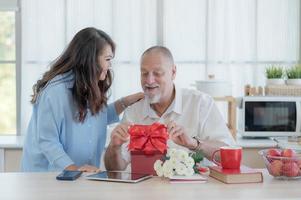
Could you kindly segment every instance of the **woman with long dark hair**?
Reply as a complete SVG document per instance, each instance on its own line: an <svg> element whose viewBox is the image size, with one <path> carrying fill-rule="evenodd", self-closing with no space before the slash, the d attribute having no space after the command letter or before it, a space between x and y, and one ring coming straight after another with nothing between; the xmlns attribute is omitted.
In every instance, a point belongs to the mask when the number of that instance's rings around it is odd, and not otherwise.
<svg viewBox="0 0 301 200"><path fill-rule="evenodd" d="M118 116L126 107L143 98L143 93L138 93L125 97L111 104L107 105L108 95L108 91L112 83L112 76L110 70L111 64L115 51L115 45L112 39L103 31L93 28L85 28L77 33L61 56L53 63L51 67L33 87L33 94L31 102L33 105L33 111L26 137L23 150L22 166L21 167L23 171L57 171L65 169L70 170L79 170L93 172L98 170L100 163L100 158L106 141L107 125L119 121Z"/></svg>

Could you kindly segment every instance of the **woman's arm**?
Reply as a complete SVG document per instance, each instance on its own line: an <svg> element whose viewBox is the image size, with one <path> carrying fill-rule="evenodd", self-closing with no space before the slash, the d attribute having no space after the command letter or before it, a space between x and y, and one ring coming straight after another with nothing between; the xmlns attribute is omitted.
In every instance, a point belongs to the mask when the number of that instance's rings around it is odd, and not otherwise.
<svg viewBox="0 0 301 200"><path fill-rule="evenodd" d="M39 149L44 155L48 161L50 165L57 169L64 169L69 166L74 164L73 160L67 154L64 150L63 145L60 141L59 137L60 135L60 129L59 131L61 115L64 115L60 111L59 107L55 101L53 96L45 94L41 98L37 110L37 117L38 115L37 124L36 131L37 131L36 135Z"/></svg>

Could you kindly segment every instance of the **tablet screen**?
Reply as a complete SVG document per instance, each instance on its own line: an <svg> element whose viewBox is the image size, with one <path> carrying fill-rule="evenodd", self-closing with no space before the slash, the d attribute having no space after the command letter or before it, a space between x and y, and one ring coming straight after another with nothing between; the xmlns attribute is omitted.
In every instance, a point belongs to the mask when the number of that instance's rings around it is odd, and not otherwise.
<svg viewBox="0 0 301 200"><path fill-rule="evenodd" d="M96 180L110 181L121 182L133 182L133 183L141 181L147 179L151 177L151 175L125 172L106 171L105 171L94 174L86 176L87 179Z"/></svg>

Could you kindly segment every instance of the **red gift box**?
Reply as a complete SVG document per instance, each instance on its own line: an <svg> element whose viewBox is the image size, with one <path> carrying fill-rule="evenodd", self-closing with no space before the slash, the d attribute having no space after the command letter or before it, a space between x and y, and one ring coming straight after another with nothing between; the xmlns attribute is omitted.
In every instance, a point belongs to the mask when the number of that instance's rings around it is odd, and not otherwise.
<svg viewBox="0 0 301 200"><path fill-rule="evenodd" d="M131 167L132 173L146 174L157 175L154 169L154 164L156 160L161 160L165 153L157 152L151 155L147 155L145 154L141 151L131 151Z"/></svg>
<svg viewBox="0 0 301 200"><path fill-rule="evenodd" d="M161 160L166 153L168 136L167 129L165 125L159 123L155 123L151 125L132 125L129 129L130 138L130 142L128 147L131 154L131 163L132 173L137 173L157 175L154 169L154 164L156 160Z"/></svg>

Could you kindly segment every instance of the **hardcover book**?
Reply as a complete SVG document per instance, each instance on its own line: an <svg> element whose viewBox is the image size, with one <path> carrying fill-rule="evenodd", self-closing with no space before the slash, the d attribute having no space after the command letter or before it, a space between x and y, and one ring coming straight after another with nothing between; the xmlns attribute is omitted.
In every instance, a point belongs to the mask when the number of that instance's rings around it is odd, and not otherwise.
<svg viewBox="0 0 301 200"><path fill-rule="evenodd" d="M217 166L210 166L210 176L222 182L231 184L234 183L258 183L263 182L263 176L261 171L247 167L248 166L241 166L240 169L222 169L221 167Z"/></svg>
<svg viewBox="0 0 301 200"><path fill-rule="evenodd" d="M206 178L208 177L199 174L195 174L191 176L185 176L175 175L170 178L170 183L206 183L208 179Z"/></svg>

